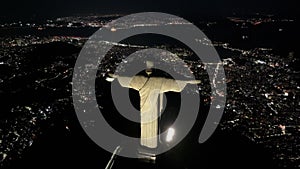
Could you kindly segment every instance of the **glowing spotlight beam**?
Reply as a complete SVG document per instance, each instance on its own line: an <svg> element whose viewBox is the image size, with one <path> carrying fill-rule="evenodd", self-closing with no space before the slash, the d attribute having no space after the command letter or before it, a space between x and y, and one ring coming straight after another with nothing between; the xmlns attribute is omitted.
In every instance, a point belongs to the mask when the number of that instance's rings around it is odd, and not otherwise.
<svg viewBox="0 0 300 169"><path fill-rule="evenodd" d="M167 142L171 142L172 141L175 134L175 130L173 128L169 128L167 133L166 140Z"/></svg>

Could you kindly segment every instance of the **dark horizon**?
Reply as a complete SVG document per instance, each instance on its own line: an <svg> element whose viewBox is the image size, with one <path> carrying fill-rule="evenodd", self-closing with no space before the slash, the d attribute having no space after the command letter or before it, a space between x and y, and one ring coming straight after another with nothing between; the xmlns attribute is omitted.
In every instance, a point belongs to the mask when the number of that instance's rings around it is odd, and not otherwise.
<svg viewBox="0 0 300 169"><path fill-rule="evenodd" d="M142 2L137 0L133 0L128 2L115 0L107 1L99 1L93 0L81 1L77 0L73 1L68 0L62 2L58 0L47 0L42 2L37 0L19 1L14 0L12 1L6 1L0 8L1 19L19 19L42 18L77 15L98 14L127 14L141 12L163 12L177 15L192 16L226 16L235 14L240 15L249 15L257 13L281 15L282 16L290 16L295 17L297 12L295 1L265 0L261 1L257 0L245 1L233 0L223 1L219 0L201 1L184 1L180 0L162 1L155 0Z"/></svg>

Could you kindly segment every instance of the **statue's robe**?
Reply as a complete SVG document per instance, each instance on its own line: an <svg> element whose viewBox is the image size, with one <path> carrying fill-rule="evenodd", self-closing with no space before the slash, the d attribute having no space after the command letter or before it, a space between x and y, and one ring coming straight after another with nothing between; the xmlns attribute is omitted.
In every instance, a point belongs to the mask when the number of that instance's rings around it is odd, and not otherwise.
<svg viewBox="0 0 300 169"><path fill-rule="evenodd" d="M139 91L140 99L141 124L141 138L140 145L150 148L156 148L158 145L158 105L158 98L160 94L171 91L174 92L181 92L188 82L160 77L153 77L135 76L133 77L118 77L118 80L121 86L134 89Z"/></svg>

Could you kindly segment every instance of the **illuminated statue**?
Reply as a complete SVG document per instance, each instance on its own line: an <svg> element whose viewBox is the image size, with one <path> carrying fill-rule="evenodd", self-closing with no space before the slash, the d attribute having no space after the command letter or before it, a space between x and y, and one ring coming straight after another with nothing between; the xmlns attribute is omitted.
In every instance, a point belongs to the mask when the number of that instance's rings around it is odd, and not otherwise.
<svg viewBox="0 0 300 169"><path fill-rule="evenodd" d="M176 92L181 92L187 84L197 84L201 82L198 80L193 80L187 81L177 80L160 77L151 77L149 76L152 72L151 69L145 70L149 77L139 76L139 75L132 77L122 77L117 75L109 74L113 78L117 78L121 86L134 89L139 91L140 99L141 124L141 140L140 145L150 148L156 148L158 144L158 138L157 140L158 130L158 99L159 95L169 91Z"/></svg>

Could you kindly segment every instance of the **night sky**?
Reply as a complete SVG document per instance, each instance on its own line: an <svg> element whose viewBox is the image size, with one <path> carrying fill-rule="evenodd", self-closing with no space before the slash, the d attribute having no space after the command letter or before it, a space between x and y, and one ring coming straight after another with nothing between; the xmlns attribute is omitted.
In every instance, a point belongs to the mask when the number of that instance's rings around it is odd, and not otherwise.
<svg viewBox="0 0 300 169"><path fill-rule="evenodd" d="M107 14L118 13L125 14L150 11L163 12L180 15L192 15L215 16L231 15L235 13L239 15L246 15L258 12L266 14L270 14L296 16L296 1L288 0L248 0L244 1L240 0L193 0L195 1L187 0L169 0L165 1L161 0L149 0L145 1L137 0L105 0L107 1L99 0L56 0L29 0L25 1L21 0L12 0L8 1L2 1L0 7L0 17L17 18L44 17L50 17L74 15L97 13L95 14Z"/></svg>

